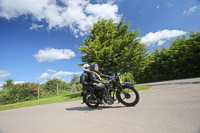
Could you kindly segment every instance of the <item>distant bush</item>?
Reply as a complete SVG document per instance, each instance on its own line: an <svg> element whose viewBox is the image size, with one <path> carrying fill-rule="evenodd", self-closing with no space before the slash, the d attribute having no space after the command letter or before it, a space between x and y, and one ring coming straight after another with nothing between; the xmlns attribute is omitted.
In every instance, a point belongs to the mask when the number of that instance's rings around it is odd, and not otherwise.
<svg viewBox="0 0 200 133"><path fill-rule="evenodd" d="M38 98L37 97L37 87L40 85L37 83L24 83L20 84L16 84L11 87L13 88L8 88L8 89L1 91L3 92L7 92L5 93L1 93L0 98L0 104L6 104L19 102L26 101L34 99Z"/></svg>
<svg viewBox="0 0 200 133"><path fill-rule="evenodd" d="M33 100L38 98L38 88L39 90L40 98L50 97L58 95L57 94L57 86L58 88L59 95L65 95L70 94L72 87L71 83L66 83L66 82L59 79L53 79L49 80L43 84L40 85L39 83L29 83L31 82L25 83L15 84L14 85L13 80L10 79L6 81L4 85L4 90L1 90L0 93L0 105L15 103L25 101ZM76 91L81 91L82 86L80 83L76 83Z"/></svg>

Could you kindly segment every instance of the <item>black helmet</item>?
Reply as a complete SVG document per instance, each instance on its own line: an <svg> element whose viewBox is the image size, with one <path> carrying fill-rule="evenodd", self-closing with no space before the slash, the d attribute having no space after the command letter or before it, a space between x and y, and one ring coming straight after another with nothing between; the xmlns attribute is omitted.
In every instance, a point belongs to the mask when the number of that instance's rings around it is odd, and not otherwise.
<svg viewBox="0 0 200 133"><path fill-rule="evenodd" d="M91 66L91 68L93 71L95 67L99 65L95 63L94 62Z"/></svg>

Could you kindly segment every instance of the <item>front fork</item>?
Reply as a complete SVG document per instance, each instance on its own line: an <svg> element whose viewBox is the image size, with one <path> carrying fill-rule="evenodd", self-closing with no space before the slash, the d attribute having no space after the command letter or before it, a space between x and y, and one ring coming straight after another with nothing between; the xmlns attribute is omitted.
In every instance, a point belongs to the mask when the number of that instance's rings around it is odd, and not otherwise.
<svg viewBox="0 0 200 133"><path fill-rule="evenodd" d="M117 87L116 96L118 101L117 105L118 104L121 103L118 97L117 96L119 96L121 92L125 95L126 94L123 90L123 87L120 83Z"/></svg>

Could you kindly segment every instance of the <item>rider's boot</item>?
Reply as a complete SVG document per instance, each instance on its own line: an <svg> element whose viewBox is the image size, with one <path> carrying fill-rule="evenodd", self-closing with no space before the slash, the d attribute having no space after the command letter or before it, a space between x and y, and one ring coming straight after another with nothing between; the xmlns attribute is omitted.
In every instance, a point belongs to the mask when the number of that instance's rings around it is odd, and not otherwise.
<svg viewBox="0 0 200 133"><path fill-rule="evenodd" d="M99 102L100 104L104 104L105 105L106 104L104 100L104 95L101 95L101 99L100 97Z"/></svg>
<svg viewBox="0 0 200 133"><path fill-rule="evenodd" d="M107 104L105 102L103 98L102 101L101 99L99 103L105 105Z"/></svg>

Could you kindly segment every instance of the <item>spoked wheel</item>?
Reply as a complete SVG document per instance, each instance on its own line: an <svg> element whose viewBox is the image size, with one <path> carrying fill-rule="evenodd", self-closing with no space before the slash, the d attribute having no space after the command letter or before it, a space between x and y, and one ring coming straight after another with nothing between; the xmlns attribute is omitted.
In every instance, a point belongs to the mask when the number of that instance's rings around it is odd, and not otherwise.
<svg viewBox="0 0 200 133"><path fill-rule="evenodd" d="M120 92L118 90L117 95L117 97L119 101L120 102L125 105L128 106L135 106L139 101L139 94L135 88L133 87L125 87L127 88L123 88Z"/></svg>
<svg viewBox="0 0 200 133"><path fill-rule="evenodd" d="M96 100L95 99L95 104L93 104L89 101L91 101L91 95L89 94L86 95L85 96L84 94L83 99L88 107L93 108L97 108L99 106L99 102Z"/></svg>

